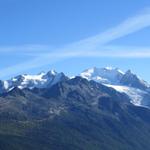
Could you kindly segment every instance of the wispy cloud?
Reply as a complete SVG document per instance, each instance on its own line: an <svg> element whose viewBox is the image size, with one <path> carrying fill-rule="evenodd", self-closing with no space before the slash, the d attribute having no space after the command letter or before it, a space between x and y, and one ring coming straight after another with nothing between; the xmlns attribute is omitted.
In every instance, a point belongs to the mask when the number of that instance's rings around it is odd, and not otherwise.
<svg viewBox="0 0 150 150"><path fill-rule="evenodd" d="M87 50L94 48L98 46L104 45L112 41L125 36L136 32L143 29L143 28L150 27L150 8L148 8L141 12L143 13L140 13L132 17L130 17L125 20L116 26L109 29L102 33L92 36L76 42L69 44L66 45L60 48L59 50L64 50L62 49L69 50L74 50L83 49ZM33 44L35 45L30 45L14 46L4 47L6 46L0 47L0 52L16 51L19 52L37 52L49 51L55 49L54 47L47 45L41 45Z"/></svg>
<svg viewBox="0 0 150 150"><path fill-rule="evenodd" d="M140 13L135 16L128 18L121 23L114 27L109 29L108 30L104 32L88 38L82 40L78 42L74 43L75 47L77 46L85 48L83 47L87 46L85 47L89 46L89 48L97 47L97 46L106 44L110 42L119 38L121 38L130 34L134 33L147 27L150 27L150 10L148 9L146 9L146 10L141 13Z"/></svg>
<svg viewBox="0 0 150 150"><path fill-rule="evenodd" d="M7 68L1 70L1 72L0 77L4 77L7 75L14 74L14 72L17 73L34 68L40 67L46 65L65 59L72 57L150 57L150 49L148 48L145 49L141 48L137 48L133 51L132 49L131 51L131 47L125 50L124 47L117 47L107 46L108 43L114 40L125 36L136 32L150 26L150 11L148 10L146 11L141 13L135 16L128 18L118 25L104 32L88 38L69 44L61 47L62 48L56 49L52 49L54 50L48 53L43 51L39 51L39 53L35 53L35 47L31 47L31 54L35 55L37 57L27 62L23 62L22 64L11 66ZM25 50L24 48L24 52L26 52Z"/></svg>
<svg viewBox="0 0 150 150"><path fill-rule="evenodd" d="M87 50L85 53L85 50L75 51L66 51L56 52L37 54L37 56L41 55L35 59L31 60L27 62L24 62L18 65L11 66L7 68L2 69L0 75L1 78L8 76L17 74L24 71L29 70L47 65L52 64L56 62L61 61L65 59L72 58L76 58L91 57L95 57L95 58L99 57L114 58L114 57L119 58L150 58L150 48L146 47L148 48L125 47L127 48L123 47L119 46L120 47L112 46L108 46L106 47L101 47L101 49L93 50Z"/></svg>
<svg viewBox="0 0 150 150"><path fill-rule="evenodd" d="M0 51L1 55L3 53L8 53L10 52L14 54L28 54L37 53L44 52L48 52L56 48L54 46L46 45L41 45L33 44L31 45L27 45L13 46L2 46L0 47Z"/></svg>

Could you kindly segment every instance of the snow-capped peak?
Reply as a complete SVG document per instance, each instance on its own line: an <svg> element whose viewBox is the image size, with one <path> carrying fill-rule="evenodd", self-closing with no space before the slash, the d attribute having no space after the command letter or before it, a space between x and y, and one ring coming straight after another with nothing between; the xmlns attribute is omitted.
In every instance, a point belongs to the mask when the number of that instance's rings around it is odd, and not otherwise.
<svg viewBox="0 0 150 150"><path fill-rule="evenodd" d="M33 75L23 75L25 81L26 80L42 80L43 75L46 75L42 73L43 74Z"/></svg>
<svg viewBox="0 0 150 150"><path fill-rule="evenodd" d="M125 73L120 70L121 69L109 67L102 68L98 68L95 67L88 69L84 71L80 74L80 76L89 80L93 80L98 81L102 83L110 83L108 84L118 83L124 74Z"/></svg>
<svg viewBox="0 0 150 150"><path fill-rule="evenodd" d="M53 75L55 75L53 76L57 75L57 72L53 69L51 70L46 74Z"/></svg>
<svg viewBox="0 0 150 150"><path fill-rule="evenodd" d="M94 80L103 84L108 84L119 85L123 85L132 87L142 89L140 90L144 90L150 87L149 84L140 78L135 74L131 72L131 70L126 71L126 73L117 68L108 67L102 68L98 68L95 67L88 69L84 71L80 74L80 76L87 79L88 80Z"/></svg>
<svg viewBox="0 0 150 150"><path fill-rule="evenodd" d="M27 74L19 75L10 79L11 80L1 81L0 86L0 93L6 92L11 90L15 87L17 87L21 89L28 88L32 89L33 88L37 87L38 88L43 88L53 86L51 85L55 84L60 81L63 80L67 79L67 77L62 73L58 73L54 70L50 70L50 71L46 73L44 72L42 72L36 75L31 75Z"/></svg>
<svg viewBox="0 0 150 150"><path fill-rule="evenodd" d="M118 68L109 67L105 67L105 68L102 69L113 71L115 70L117 72L121 72L119 73L123 74L125 73Z"/></svg>

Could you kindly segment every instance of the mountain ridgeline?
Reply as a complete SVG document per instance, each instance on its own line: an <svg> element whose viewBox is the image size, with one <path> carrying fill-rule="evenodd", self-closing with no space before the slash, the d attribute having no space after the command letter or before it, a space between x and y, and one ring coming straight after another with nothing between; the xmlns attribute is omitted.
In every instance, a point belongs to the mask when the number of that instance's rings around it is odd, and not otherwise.
<svg viewBox="0 0 150 150"><path fill-rule="evenodd" d="M149 84L142 80L130 71L124 73L118 69L108 68L91 68L83 72L78 76L71 78L67 77L62 73L58 73L53 70L46 73L41 73L37 75L21 75L6 81L0 81L0 150L62 150L134 150L150 150L150 102Z"/></svg>

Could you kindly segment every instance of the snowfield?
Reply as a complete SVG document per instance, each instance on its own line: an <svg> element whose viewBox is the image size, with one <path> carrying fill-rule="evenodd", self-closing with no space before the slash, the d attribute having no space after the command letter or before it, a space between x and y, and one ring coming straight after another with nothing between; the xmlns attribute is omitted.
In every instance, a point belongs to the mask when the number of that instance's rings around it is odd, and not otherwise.
<svg viewBox="0 0 150 150"><path fill-rule="evenodd" d="M123 93L127 94L131 99L131 101L134 105L141 106L142 104L143 96L148 93L139 89L134 88L126 86L116 85L105 84L105 86L111 87L120 92Z"/></svg>

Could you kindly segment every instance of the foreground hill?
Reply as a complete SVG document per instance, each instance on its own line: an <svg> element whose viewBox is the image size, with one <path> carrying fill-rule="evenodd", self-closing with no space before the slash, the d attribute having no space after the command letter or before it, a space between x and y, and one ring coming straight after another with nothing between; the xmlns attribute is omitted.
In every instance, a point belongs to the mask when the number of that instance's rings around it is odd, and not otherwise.
<svg viewBox="0 0 150 150"><path fill-rule="evenodd" d="M134 150L132 149L141 150L149 150L150 140L150 109L133 105L129 96L123 93L118 92L114 89L93 81L89 81L80 77L76 77L74 78L61 81L47 88L36 88L30 89L26 88L22 89L16 87L12 90L6 93L1 94L0 99L0 150L28 150L30 149L35 150L115 150Z"/></svg>

